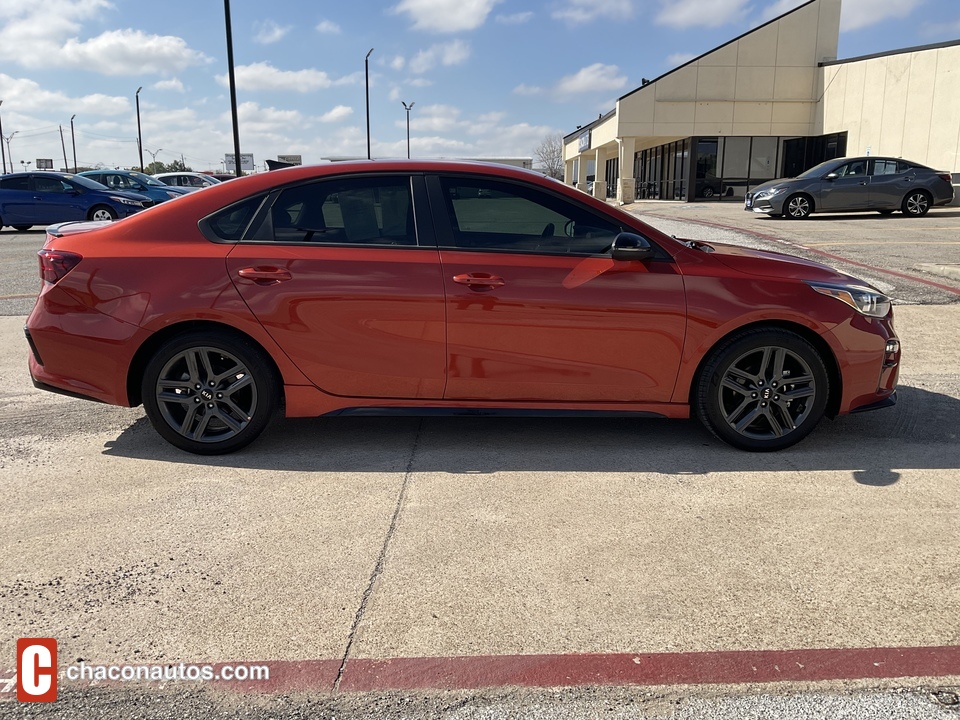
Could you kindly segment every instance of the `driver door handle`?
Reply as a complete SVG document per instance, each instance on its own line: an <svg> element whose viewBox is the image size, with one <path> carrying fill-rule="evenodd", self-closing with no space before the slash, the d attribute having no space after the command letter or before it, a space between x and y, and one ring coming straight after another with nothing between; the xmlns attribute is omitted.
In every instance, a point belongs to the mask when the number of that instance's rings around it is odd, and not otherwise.
<svg viewBox="0 0 960 720"><path fill-rule="evenodd" d="M485 273L467 273L457 275L453 277L453 281L459 284L465 285L474 290L488 290L505 285L505 281L500 277Z"/></svg>
<svg viewBox="0 0 960 720"><path fill-rule="evenodd" d="M237 271L238 276L244 279L251 280L261 285L266 285L273 284L293 279L291 274L287 269L270 266L265 266L263 267L247 267Z"/></svg>

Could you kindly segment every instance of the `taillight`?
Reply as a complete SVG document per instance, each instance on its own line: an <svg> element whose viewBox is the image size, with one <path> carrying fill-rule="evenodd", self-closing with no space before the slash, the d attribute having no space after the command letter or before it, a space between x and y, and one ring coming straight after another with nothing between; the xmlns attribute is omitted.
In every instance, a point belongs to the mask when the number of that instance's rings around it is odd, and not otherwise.
<svg viewBox="0 0 960 720"><path fill-rule="evenodd" d="M71 252L48 249L38 251L41 279L54 285L65 276L82 260L82 256Z"/></svg>
<svg viewBox="0 0 960 720"><path fill-rule="evenodd" d="M952 174L948 173L938 173L938 176L949 184L953 184Z"/></svg>

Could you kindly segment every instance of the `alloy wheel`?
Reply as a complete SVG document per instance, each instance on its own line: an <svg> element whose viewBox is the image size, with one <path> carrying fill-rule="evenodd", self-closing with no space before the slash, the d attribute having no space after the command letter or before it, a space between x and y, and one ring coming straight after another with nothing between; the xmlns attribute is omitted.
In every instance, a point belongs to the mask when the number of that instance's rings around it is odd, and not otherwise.
<svg viewBox="0 0 960 720"><path fill-rule="evenodd" d="M213 347L191 347L172 356L163 367L156 382L155 395L160 412L165 422L183 438L200 443L218 443L235 437L245 429L256 414L258 399L257 387L253 375L243 362L225 350Z"/></svg>

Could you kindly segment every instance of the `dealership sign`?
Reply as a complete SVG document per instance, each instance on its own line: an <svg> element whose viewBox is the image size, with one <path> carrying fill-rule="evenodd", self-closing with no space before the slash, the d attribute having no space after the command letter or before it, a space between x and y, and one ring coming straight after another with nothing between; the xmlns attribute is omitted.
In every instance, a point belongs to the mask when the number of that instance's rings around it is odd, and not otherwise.
<svg viewBox="0 0 960 720"><path fill-rule="evenodd" d="M249 172L253 172L255 169L253 153L240 153L240 166L242 171ZM225 166L228 173L236 173L235 154L233 153L226 153L224 157Z"/></svg>
<svg viewBox="0 0 960 720"><path fill-rule="evenodd" d="M52 170L54 167L53 160L51 159L37 158L35 167L39 170Z"/></svg>
<svg viewBox="0 0 960 720"><path fill-rule="evenodd" d="M302 155L278 155L276 159L280 162L292 165L302 165Z"/></svg>
<svg viewBox="0 0 960 720"><path fill-rule="evenodd" d="M582 133L579 137L578 152L583 152L590 149L591 143L591 134L589 130Z"/></svg>

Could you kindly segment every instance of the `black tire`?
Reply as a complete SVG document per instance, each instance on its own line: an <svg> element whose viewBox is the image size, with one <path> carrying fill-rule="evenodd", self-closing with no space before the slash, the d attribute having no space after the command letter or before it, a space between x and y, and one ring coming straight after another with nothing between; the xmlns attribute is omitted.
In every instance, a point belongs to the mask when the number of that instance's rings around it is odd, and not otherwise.
<svg viewBox="0 0 960 720"><path fill-rule="evenodd" d="M108 220L112 221L117 219L118 215L113 209L105 205L96 205L88 211L87 219L91 221L101 220L102 221Z"/></svg>
<svg viewBox="0 0 960 720"><path fill-rule="evenodd" d="M812 198L806 194L798 193L787 198L784 203L782 215L786 218L791 219L806 219L814 210L814 204Z"/></svg>
<svg viewBox="0 0 960 720"><path fill-rule="evenodd" d="M824 362L818 351L805 339L785 329L761 328L747 331L732 338L714 351L699 375L693 400L697 416L714 435L736 448L757 452L780 450L799 442L813 430L824 414L830 392L829 379Z"/></svg>
<svg viewBox="0 0 960 720"><path fill-rule="evenodd" d="M882 215L887 216L894 214L894 210L890 209L885 209L883 210L878 210L877 212Z"/></svg>
<svg viewBox="0 0 960 720"><path fill-rule="evenodd" d="M932 203L932 198L928 192L921 190L913 190L905 196L901 206L902 214L912 217L921 217L927 214Z"/></svg>
<svg viewBox="0 0 960 720"><path fill-rule="evenodd" d="M194 454L211 455L230 453L244 447L256 439L272 420L280 407L281 385L274 368L263 351L250 341L219 331L191 331L170 340L158 349L147 365L141 383L141 395L147 415L156 431L174 446Z"/></svg>
<svg viewBox="0 0 960 720"><path fill-rule="evenodd" d="M32 228L34 226L30 225L17 225L13 226L16 231L20 232L24 232Z"/></svg>

